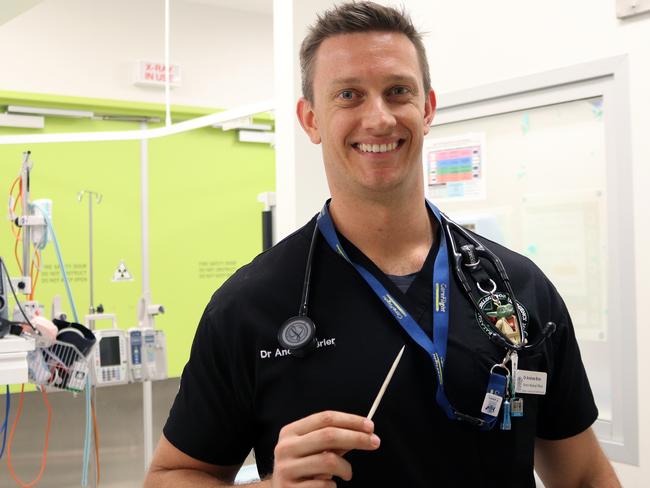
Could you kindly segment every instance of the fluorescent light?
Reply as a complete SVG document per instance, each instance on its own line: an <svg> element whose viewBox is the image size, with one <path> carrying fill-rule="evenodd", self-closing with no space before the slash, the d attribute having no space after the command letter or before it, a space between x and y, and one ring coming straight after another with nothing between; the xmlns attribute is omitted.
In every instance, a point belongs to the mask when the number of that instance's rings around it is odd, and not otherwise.
<svg viewBox="0 0 650 488"><path fill-rule="evenodd" d="M94 120L117 121L135 122L158 123L160 122L160 118L156 117L140 116L136 115L132 116L124 115L104 115L98 114L93 117Z"/></svg>
<svg viewBox="0 0 650 488"><path fill-rule="evenodd" d="M44 129L44 117L40 116L22 115L18 115L6 113L0 113L0 126L9 127L21 128L40 129Z"/></svg>
<svg viewBox="0 0 650 488"><path fill-rule="evenodd" d="M213 127L222 129L223 131L236 130L268 131L271 131L274 127L270 124L259 124L253 123L253 116L248 116L228 121L221 124L214 124Z"/></svg>
<svg viewBox="0 0 650 488"><path fill-rule="evenodd" d="M14 135L0 136L0 144L28 144L70 142L115 141L124 140L141 140L167 136L217 124L221 124L232 119L267 112L274 109L274 100L267 100L245 106L192 119L165 127L141 130L92 132L24 135Z"/></svg>
<svg viewBox="0 0 650 488"><path fill-rule="evenodd" d="M217 124L212 127L220 128L224 131L233 130L239 130L262 131L271 131L274 127L270 124L259 124L252 123L248 124L230 124L226 125L226 124L221 125Z"/></svg>
<svg viewBox="0 0 650 488"><path fill-rule="evenodd" d="M238 134L239 134L239 142L248 142L263 143L274 144L275 134L272 132L266 132L254 131L240 130Z"/></svg>
<svg viewBox="0 0 650 488"><path fill-rule="evenodd" d="M76 118L92 118L94 113L89 111L58 109L23 106L15 106L9 105L6 112L21 114L49 115L54 116Z"/></svg>
<svg viewBox="0 0 650 488"><path fill-rule="evenodd" d="M243 117L225 122L220 125L223 131L233 130L234 129L251 124L252 124L253 120L252 121L252 116L246 116L248 117ZM219 125L215 125L215 127L219 127Z"/></svg>
<svg viewBox="0 0 650 488"><path fill-rule="evenodd" d="M255 131L271 131L274 127L270 124L249 124L249 125L238 127L238 129L250 130Z"/></svg>

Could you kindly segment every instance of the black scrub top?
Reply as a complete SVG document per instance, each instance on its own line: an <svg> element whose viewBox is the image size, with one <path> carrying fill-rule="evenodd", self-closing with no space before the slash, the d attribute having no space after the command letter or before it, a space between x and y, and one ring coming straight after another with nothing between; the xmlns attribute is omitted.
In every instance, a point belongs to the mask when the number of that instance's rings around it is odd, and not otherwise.
<svg viewBox="0 0 650 488"><path fill-rule="evenodd" d="M534 342L545 322L555 321L558 330L541 346L520 356L518 368L548 373L547 395L524 395L524 417L512 419L512 429L483 432L466 423L448 419L434 400L437 384L432 360L403 330L351 265L331 250L321 235L316 245L310 291L309 315L317 326L318 348L305 358L294 357L280 347L276 336L281 323L298 312L309 245L316 218L236 272L212 297L199 324L177 396L164 429L164 436L177 448L196 459L218 465L241 464L253 447L260 477L272 474L274 448L282 426L322 410L337 410L366 416L399 349L406 344L404 355L373 419L382 445L375 451L352 451L345 456L352 466L353 478L349 483L337 479L337 486L362 487L459 487L534 487L533 462L535 438L563 439L584 431L597 419L597 412L566 306L551 283L530 260L486 239L478 238L501 258L517 296L528 317L529 338ZM444 386L451 404L460 411L480 417L490 368L502 360L506 351L491 342L480 327L474 310L455 278L451 278L449 334ZM430 336L432 329L432 272L438 245L434 244L424 265L405 294L342 235L338 235L349 257L375 275Z"/></svg>

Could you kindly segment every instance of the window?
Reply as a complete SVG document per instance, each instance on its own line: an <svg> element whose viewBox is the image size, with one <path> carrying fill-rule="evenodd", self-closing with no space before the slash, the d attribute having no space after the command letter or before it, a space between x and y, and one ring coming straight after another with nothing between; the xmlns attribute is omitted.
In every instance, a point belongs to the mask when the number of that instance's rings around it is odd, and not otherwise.
<svg viewBox="0 0 650 488"><path fill-rule="evenodd" d="M638 462L636 342L634 303L634 273L632 239L631 157L629 152L626 59L618 57L439 97L443 104L425 141L424 166L427 195L458 222L532 259L556 285L570 311L587 371L600 413L594 429L611 459L634 464Z"/></svg>

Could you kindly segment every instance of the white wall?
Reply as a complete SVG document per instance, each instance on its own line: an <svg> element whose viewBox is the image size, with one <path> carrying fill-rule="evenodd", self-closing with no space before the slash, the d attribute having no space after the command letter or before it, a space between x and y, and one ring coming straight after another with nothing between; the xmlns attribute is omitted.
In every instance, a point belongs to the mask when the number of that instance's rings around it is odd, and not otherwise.
<svg viewBox="0 0 650 488"><path fill-rule="evenodd" d="M164 89L133 86L134 63L139 59L164 62L164 2L160 0L45 0L32 9L0 26L0 90L6 90L160 103L164 103ZM273 97L273 39L271 14L244 12L201 3L173 0L171 4L171 62L182 66L182 86L171 90L171 103L175 104L229 108Z"/></svg>
<svg viewBox="0 0 650 488"><path fill-rule="evenodd" d="M646 142L650 128L650 14L624 21L617 20L615 13L615 0L548 0L544 2L505 0L498 2L471 0L460 2L421 0L395 0L382 3L404 4L419 28L430 33L425 39L431 70L432 82L440 100L451 92L621 54L629 56L634 194L634 211L635 235L629 237L636 249L636 303L639 385L640 467L616 464L616 469L625 487L645 487L650 477L650 417L644 414L650 410L650 384L642 373L650 369L650 354L645 354L643 348L650 347L650 330L643 321L646 314L642 308L650 295L650 284L645 278L650 270L650 255L643 251L650 240L650 231L646 209L650 207L650 192L646 191L650 183L650 145ZM290 208L278 207L278 219L287 225L279 230L282 235L303 222L316 211L328 194L321 184L312 185L322 177L322 168L313 165L314 148L304 148L304 138L295 144L295 171L292 175L296 207ZM286 20L298 32L315 19L313 15L303 11L301 16ZM294 105L285 104L278 107L279 111L293 112ZM279 169L278 182L287 177ZM301 193L300 188L314 189L308 194ZM278 148L286 141L279 139Z"/></svg>

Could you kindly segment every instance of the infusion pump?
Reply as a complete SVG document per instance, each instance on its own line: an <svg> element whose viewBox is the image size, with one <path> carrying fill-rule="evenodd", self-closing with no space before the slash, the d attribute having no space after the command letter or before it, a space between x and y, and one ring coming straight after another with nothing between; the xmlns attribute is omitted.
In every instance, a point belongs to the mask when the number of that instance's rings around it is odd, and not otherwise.
<svg viewBox="0 0 650 488"><path fill-rule="evenodd" d="M103 386L124 384L129 381L128 373L127 346L127 336L124 330L117 329L103 329L94 331L97 341L97 345L93 353L92 363L93 369L93 378L95 386Z"/></svg>
<svg viewBox="0 0 650 488"><path fill-rule="evenodd" d="M134 327L126 331L117 328L116 320L114 314L95 314L86 316L87 323L108 319L113 321L113 329L102 329L93 331L97 340L97 345L92 354L91 363L93 367L93 378L95 386L104 386L124 384L130 382L162 380L167 378L167 351L164 331L151 328Z"/></svg>
<svg viewBox="0 0 650 488"><path fill-rule="evenodd" d="M132 382L161 380L167 378L167 365L166 342L164 331L150 328L132 328L128 330L129 344L129 363L130 379Z"/></svg>

